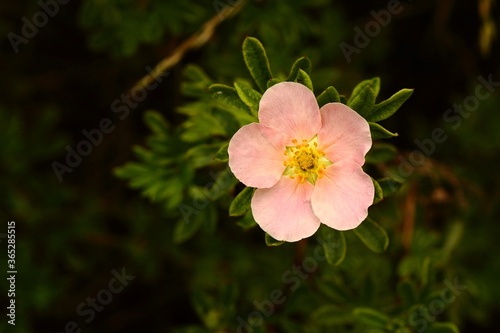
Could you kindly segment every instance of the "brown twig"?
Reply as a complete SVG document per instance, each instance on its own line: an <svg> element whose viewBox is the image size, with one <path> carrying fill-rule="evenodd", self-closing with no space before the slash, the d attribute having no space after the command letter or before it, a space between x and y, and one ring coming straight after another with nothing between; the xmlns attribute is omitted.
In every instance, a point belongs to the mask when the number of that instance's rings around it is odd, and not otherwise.
<svg viewBox="0 0 500 333"><path fill-rule="evenodd" d="M163 72L177 64L188 50L200 47L208 41L213 34L215 29L223 20L222 18L228 18L238 13L242 8L246 0L242 0L232 7L228 5L204 24L200 31L196 33L183 42L174 50L172 54L166 57L157 64L153 70L136 83L131 90L135 90L147 87L160 76Z"/></svg>

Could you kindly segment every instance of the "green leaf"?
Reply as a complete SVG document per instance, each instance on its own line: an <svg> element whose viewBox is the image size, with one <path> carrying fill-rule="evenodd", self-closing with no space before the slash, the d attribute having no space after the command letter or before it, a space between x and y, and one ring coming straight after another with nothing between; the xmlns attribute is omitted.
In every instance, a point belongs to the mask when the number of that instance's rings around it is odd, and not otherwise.
<svg viewBox="0 0 500 333"><path fill-rule="evenodd" d="M250 108L241 100L235 88L230 87L222 84L213 84L208 88L213 98L224 104L235 108L248 114L252 115Z"/></svg>
<svg viewBox="0 0 500 333"><path fill-rule="evenodd" d="M367 217L357 228L353 229L354 232L365 245L371 250L376 253L380 253L385 251L388 245L389 241L388 236L385 230L381 227L374 221Z"/></svg>
<svg viewBox="0 0 500 333"><path fill-rule="evenodd" d="M372 122L369 122L370 131L371 131L372 140L376 140L389 138L394 137L399 135L397 133L393 133L389 131L380 125L376 123Z"/></svg>
<svg viewBox="0 0 500 333"><path fill-rule="evenodd" d="M241 216L245 214L250 208L250 205L253 194L255 190L255 188L247 187L241 191L234 199L231 204L229 208L229 215L232 216Z"/></svg>
<svg viewBox="0 0 500 333"><path fill-rule="evenodd" d="M405 307L409 307L416 303L417 299L416 290L415 284L411 281L407 280L406 281L402 281L398 284L397 288L398 294L402 301Z"/></svg>
<svg viewBox="0 0 500 333"><path fill-rule="evenodd" d="M297 78L299 70L300 69L304 70L307 74L311 74L311 64L310 60L306 57L302 57L298 59L297 59L294 64L293 64L289 75L286 81L295 81Z"/></svg>
<svg viewBox="0 0 500 333"><path fill-rule="evenodd" d="M375 191L373 204L375 204L379 202L384 198L384 194L382 189L378 182L374 179L372 177L372 181L374 185Z"/></svg>
<svg viewBox="0 0 500 333"><path fill-rule="evenodd" d="M251 211L248 211L243 218L236 223L239 226L246 230L250 229L256 226L257 226L257 224L254 219L252 214Z"/></svg>
<svg viewBox="0 0 500 333"><path fill-rule="evenodd" d="M385 314L381 312L371 308L354 308L353 313L354 317L368 326L372 328L377 328L384 329L386 325L387 325L389 321L389 317Z"/></svg>
<svg viewBox="0 0 500 333"><path fill-rule="evenodd" d="M340 102L340 96L337 90L332 86L331 86L327 88L317 97L317 101L320 108L326 104L334 102Z"/></svg>
<svg viewBox="0 0 500 333"><path fill-rule="evenodd" d="M345 96L343 95L338 96L340 97L340 102L347 105L347 101Z"/></svg>
<svg viewBox="0 0 500 333"><path fill-rule="evenodd" d="M183 73L185 80L181 84L181 90L184 95L192 97L197 97L202 98L206 93L206 89L212 82L208 75L204 72L202 68L196 65L187 65L184 70Z"/></svg>
<svg viewBox="0 0 500 333"><path fill-rule="evenodd" d="M175 243L181 243L191 238L200 228L204 223L208 224L213 222L217 217L216 211L214 205L210 204L202 210L198 210L193 207L188 206L184 207L185 212L189 211L193 214L185 215L190 217L179 220L174 229L173 238Z"/></svg>
<svg viewBox="0 0 500 333"><path fill-rule="evenodd" d="M424 291L426 291L431 288L432 284L433 272L432 264L431 266L432 261L430 257L426 257L423 262L422 264L422 268L420 272L421 284L422 293L424 294Z"/></svg>
<svg viewBox="0 0 500 333"><path fill-rule="evenodd" d="M235 81L234 85L237 93L241 100L250 108L252 115L257 116L258 111L259 107L259 103L262 96L260 93L244 84L239 83Z"/></svg>
<svg viewBox="0 0 500 333"><path fill-rule="evenodd" d="M272 78L272 74L270 68L267 56L265 50L263 46L259 40L253 37L248 37L244 40L242 49L243 53L244 60L249 71L252 77L255 81L257 85L262 93L267 89L267 85L268 81Z"/></svg>
<svg viewBox="0 0 500 333"><path fill-rule="evenodd" d="M185 155L186 163L193 169L204 167L213 164L220 162L214 159L216 155L220 149L220 143L216 143L214 144L201 144L192 148L187 151Z"/></svg>
<svg viewBox="0 0 500 333"><path fill-rule="evenodd" d="M353 98L348 101L348 106L350 107L363 117L366 118L372 111L375 105L375 100L376 96L374 91L370 85L365 85Z"/></svg>
<svg viewBox="0 0 500 333"><path fill-rule="evenodd" d="M377 180L384 193L384 197L389 197L387 196L391 195L400 189L403 184L403 182L397 179L389 177L387 177Z"/></svg>
<svg viewBox="0 0 500 333"><path fill-rule="evenodd" d="M236 186L239 182L228 167L216 173L212 171L209 172L209 176L211 180L208 180L204 186L200 186L194 185L189 188L189 193L195 200L199 200L200 202L207 201L215 201L226 195L231 190Z"/></svg>
<svg viewBox="0 0 500 333"><path fill-rule="evenodd" d="M270 234L265 233L265 242L268 247L272 247L281 245L285 243L285 241L280 241L276 240L269 235Z"/></svg>
<svg viewBox="0 0 500 333"><path fill-rule="evenodd" d="M313 86L312 81L309 76L304 70L300 69L299 69L296 81L297 82L302 84L309 88L312 92L313 90Z"/></svg>
<svg viewBox="0 0 500 333"><path fill-rule="evenodd" d="M346 245L345 236L343 232L330 228L322 224L319 229L319 235L317 239L324 251L327 262L331 265L335 266L340 264L344 260L346 253Z"/></svg>
<svg viewBox="0 0 500 333"><path fill-rule="evenodd" d="M355 87L352 92L350 97L347 102L348 106L352 101L366 86L370 86L373 91L375 98L377 97L380 89L380 78L376 77L375 78L364 80L357 85Z"/></svg>
<svg viewBox="0 0 500 333"><path fill-rule="evenodd" d="M427 328L426 333L458 333L460 332L456 325L452 323L434 323L429 327Z"/></svg>
<svg viewBox="0 0 500 333"><path fill-rule="evenodd" d="M378 122L387 118L394 114L402 105L413 93L413 89L403 89L393 95L388 99L374 106L372 111L370 113L366 118L367 121L372 122Z"/></svg>
<svg viewBox="0 0 500 333"><path fill-rule="evenodd" d="M144 121L149 128L155 135L164 136L168 136L169 131L170 127L167 121L163 116L162 114L156 111L150 110L145 113L144 117Z"/></svg>
<svg viewBox="0 0 500 333"><path fill-rule="evenodd" d="M267 83L267 88L269 88L273 86L278 83L282 82L281 80L277 78L274 78L270 80Z"/></svg>
<svg viewBox="0 0 500 333"><path fill-rule="evenodd" d="M229 158L228 153L228 147L229 143L227 142L220 147L220 148L215 155L215 159L216 159L223 162L227 162Z"/></svg>
<svg viewBox="0 0 500 333"><path fill-rule="evenodd" d="M377 142L379 143L375 143L365 157L366 163L376 164L380 163L384 163L393 160L397 155L397 149L391 144L383 143Z"/></svg>
<svg viewBox="0 0 500 333"><path fill-rule="evenodd" d="M350 313L346 312L346 311L342 306L331 304L327 304L329 305L324 305L314 310L311 315L311 320L314 324L328 326L339 325L348 323L352 321L352 317Z"/></svg>

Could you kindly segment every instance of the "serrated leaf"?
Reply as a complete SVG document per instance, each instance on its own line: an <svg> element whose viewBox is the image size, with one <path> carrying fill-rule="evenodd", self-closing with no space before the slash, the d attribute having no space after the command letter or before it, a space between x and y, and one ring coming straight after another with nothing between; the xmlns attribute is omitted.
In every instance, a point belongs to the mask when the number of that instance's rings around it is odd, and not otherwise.
<svg viewBox="0 0 500 333"><path fill-rule="evenodd" d="M347 105L354 110L363 117L366 118L372 111L375 105L375 98L376 96L374 91L370 85L365 85L358 94L357 94L349 101Z"/></svg>
<svg viewBox="0 0 500 333"><path fill-rule="evenodd" d="M250 208L251 199L252 199L255 189L256 188L246 187L235 197L230 205L229 210L229 216L241 216L245 214Z"/></svg>
<svg viewBox="0 0 500 333"><path fill-rule="evenodd" d="M262 93L267 89L267 85L268 81L272 78L272 74L270 68L267 56L265 50L263 46L259 40L253 37L248 37L244 40L242 49L243 53L244 60L249 71L252 77L255 81L257 85Z"/></svg>
<svg viewBox="0 0 500 333"><path fill-rule="evenodd" d="M215 155L215 159L216 159L223 162L227 162L229 158L228 153L228 147L229 143L227 142L220 147L220 148Z"/></svg>
<svg viewBox="0 0 500 333"><path fill-rule="evenodd" d="M375 78L364 80L357 84L353 90L350 97L347 102L348 105L366 86L370 86L374 93L375 98L377 97L380 89L380 79L379 77L375 77Z"/></svg>
<svg viewBox="0 0 500 333"><path fill-rule="evenodd" d="M341 102L340 96L337 90L332 86L331 86L327 88L317 97L317 101L320 108L326 104L336 102Z"/></svg>
<svg viewBox="0 0 500 333"><path fill-rule="evenodd" d="M280 246L281 245L285 243L285 241L279 241L270 236L269 234L265 233L265 242L268 247Z"/></svg>
<svg viewBox="0 0 500 333"><path fill-rule="evenodd" d="M387 177L377 180L384 193L384 197L387 197L391 195L400 189L403 184L403 182L391 177Z"/></svg>
<svg viewBox="0 0 500 333"><path fill-rule="evenodd" d="M374 185L375 191L374 197L373 204L375 204L379 202L384 198L384 194L382 189L378 182L374 179L372 177L372 181Z"/></svg>
<svg viewBox="0 0 500 333"><path fill-rule="evenodd" d="M380 103L375 105L370 113L366 118L367 121L372 122L378 122L387 118L394 114L402 105L413 93L413 89L402 89L393 95L388 99Z"/></svg>
<svg viewBox="0 0 500 333"><path fill-rule="evenodd" d="M432 323L430 327L427 328L426 333L458 333L460 332L458 328L455 324L446 322L448 323Z"/></svg>
<svg viewBox="0 0 500 333"><path fill-rule="evenodd" d="M370 132L371 132L372 140L376 140L389 138L398 136L398 134L397 133L393 133L389 131L380 125L376 123L372 122L369 122Z"/></svg>
<svg viewBox="0 0 500 333"><path fill-rule="evenodd" d="M393 160L397 155L397 150L392 144L382 143L378 142L380 143L375 143L365 157L366 163L376 164L379 163L384 163Z"/></svg>
<svg viewBox="0 0 500 333"><path fill-rule="evenodd" d="M381 312L371 308L357 308L353 310L353 316L366 325L372 328L377 328L384 329L386 325L387 325L389 321L389 317L385 314Z"/></svg>
<svg viewBox="0 0 500 333"><path fill-rule="evenodd" d="M389 241L388 236L385 230L376 223L376 222L369 218L366 218L357 228L353 229L354 232L363 243L371 250L376 253L381 253L385 251L388 245Z"/></svg>
<svg viewBox="0 0 500 333"><path fill-rule="evenodd" d="M299 69L296 81L297 82L302 84L309 88L312 92L313 90L313 86L312 81L309 76L304 70L300 69Z"/></svg>
<svg viewBox="0 0 500 333"><path fill-rule="evenodd" d="M241 100L250 108L252 115L257 116L258 111L259 107L259 103L262 96L259 92L241 83L235 82L234 85L237 93Z"/></svg>
<svg viewBox="0 0 500 333"><path fill-rule="evenodd" d="M248 114L252 115L250 108L241 100L235 88L230 87L222 84L214 84L208 87L209 91L213 98L224 104L235 108Z"/></svg>
<svg viewBox="0 0 500 333"><path fill-rule="evenodd" d="M346 245L345 236L342 232L328 227L322 224L319 229L319 235L317 239L319 243L322 247L324 251L327 262L331 265L338 265L344 260L346 253Z"/></svg>
<svg viewBox="0 0 500 333"><path fill-rule="evenodd" d="M304 70L307 74L311 74L311 64L310 60L306 57L302 57L298 59L297 59L294 64L293 64L289 75L286 81L295 81L297 78L299 70L300 69Z"/></svg>

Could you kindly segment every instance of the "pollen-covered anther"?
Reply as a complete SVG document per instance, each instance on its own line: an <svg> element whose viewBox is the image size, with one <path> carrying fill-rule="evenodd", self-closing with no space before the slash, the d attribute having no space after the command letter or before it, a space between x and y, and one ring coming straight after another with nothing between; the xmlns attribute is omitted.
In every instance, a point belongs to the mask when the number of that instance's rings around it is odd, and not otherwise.
<svg viewBox="0 0 500 333"><path fill-rule="evenodd" d="M288 160L285 163L286 168L283 174L289 176L292 180L294 176L297 176L300 182L304 182L305 180L314 185L317 179L321 177L324 169L328 166L332 164L329 160L324 157L324 153L318 149L317 136L308 141L302 139L303 143L293 146L287 146L284 154L288 156ZM297 141L295 138L292 142Z"/></svg>

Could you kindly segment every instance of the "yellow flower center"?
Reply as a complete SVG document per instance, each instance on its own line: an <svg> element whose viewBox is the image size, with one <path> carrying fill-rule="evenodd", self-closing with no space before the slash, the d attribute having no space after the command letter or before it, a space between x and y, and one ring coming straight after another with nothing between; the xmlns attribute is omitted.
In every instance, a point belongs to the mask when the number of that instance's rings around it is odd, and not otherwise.
<svg viewBox="0 0 500 333"><path fill-rule="evenodd" d="M306 180L313 185L315 184L317 179L323 176L324 169L333 163L325 157L325 153L318 149L318 144L317 135L310 140L311 141L303 140L299 145L297 140L293 138L292 143L295 145L286 146L284 153L287 158L284 163L286 167L283 175L288 176L292 179L297 178L300 182L304 182Z"/></svg>

